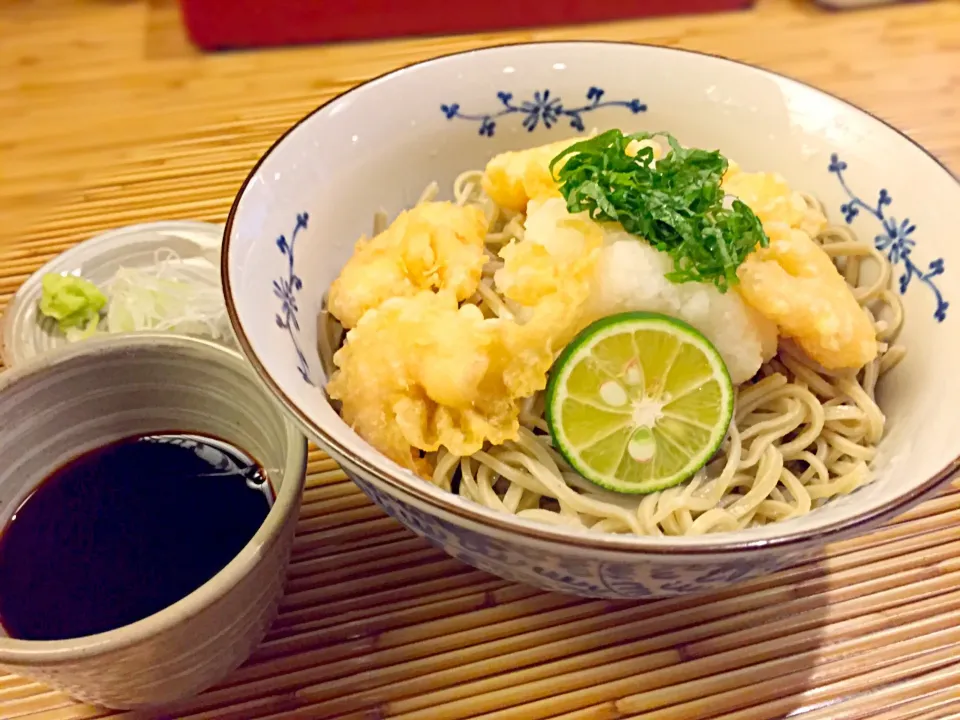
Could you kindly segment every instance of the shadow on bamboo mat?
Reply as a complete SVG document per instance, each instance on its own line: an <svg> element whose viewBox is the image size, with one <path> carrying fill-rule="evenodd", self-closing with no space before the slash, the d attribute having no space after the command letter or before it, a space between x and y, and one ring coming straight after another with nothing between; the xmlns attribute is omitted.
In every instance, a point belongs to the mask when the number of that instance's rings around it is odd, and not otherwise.
<svg viewBox="0 0 960 720"><path fill-rule="evenodd" d="M117 713L84 706L56 718L99 718L214 720L321 718L435 720L484 717L498 720L647 718L684 720L719 717L767 719L802 714L805 719L833 720L836 702L852 703L863 712L843 717L871 717L893 704L883 688L955 661L960 579L960 486L952 488L873 534L841 543L803 565L713 594L643 602L587 600L543 592L500 580L449 557L386 516L338 472L316 474L306 492L284 602L269 635L250 660L222 684L196 698L156 712Z"/></svg>

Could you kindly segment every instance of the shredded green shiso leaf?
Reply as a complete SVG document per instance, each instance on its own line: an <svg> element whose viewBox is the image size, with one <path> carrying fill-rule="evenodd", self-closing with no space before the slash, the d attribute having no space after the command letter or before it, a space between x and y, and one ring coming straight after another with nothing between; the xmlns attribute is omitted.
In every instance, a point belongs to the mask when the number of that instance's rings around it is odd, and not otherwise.
<svg viewBox="0 0 960 720"><path fill-rule="evenodd" d="M728 166L728 160L717 151L682 147L669 133L638 133L627 135L615 129L569 146L551 161L550 168L571 213L587 212L594 221L618 221L628 233L638 236L672 257L675 269L665 277L674 282L713 282L722 293L738 282L736 271L747 255L758 246L767 247L768 239L758 218L746 204L736 199L727 205L720 181ZM633 158L626 153L630 142L648 140L659 136L666 138L671 150L656 162L652 147L642 146Z"/></svg>

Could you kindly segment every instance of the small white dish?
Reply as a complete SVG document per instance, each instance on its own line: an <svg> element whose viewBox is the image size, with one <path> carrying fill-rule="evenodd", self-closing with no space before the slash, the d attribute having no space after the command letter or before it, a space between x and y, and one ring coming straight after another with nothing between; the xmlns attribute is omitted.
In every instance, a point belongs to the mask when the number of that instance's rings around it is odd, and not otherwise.
<svg viewBox="0 0 960 720"><path fill-rule="evenodd" d="M121 227L93 237L57 256L34 273L20 288L11 300L0 323L0 355L7 366L16 366L36 355L68 343L54 321L39 314L38 304L42 294L41 280L46 273L68 274L81 276L101 287L122 267L143 268L153 264L157 252L163 249L173 250L183 261L218 265L223 232L223 225L194 221L162 221Z"/></svg>

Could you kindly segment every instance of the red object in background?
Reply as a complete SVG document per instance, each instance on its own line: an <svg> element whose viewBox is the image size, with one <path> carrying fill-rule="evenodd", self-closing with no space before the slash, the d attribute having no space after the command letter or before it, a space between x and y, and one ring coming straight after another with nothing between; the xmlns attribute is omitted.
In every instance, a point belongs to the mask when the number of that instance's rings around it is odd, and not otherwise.
<svg viewBox="0 0 960 720"><path fill-rule="evenodd" d="M753 0L403 0L361 0L334 2L327 0L180 0L185 25L194 43L207 50L256 47L319 42L359 40L403 36L465 33L537 26L566 25L664 15L712 12L743 9L753 5Z"/></svg>

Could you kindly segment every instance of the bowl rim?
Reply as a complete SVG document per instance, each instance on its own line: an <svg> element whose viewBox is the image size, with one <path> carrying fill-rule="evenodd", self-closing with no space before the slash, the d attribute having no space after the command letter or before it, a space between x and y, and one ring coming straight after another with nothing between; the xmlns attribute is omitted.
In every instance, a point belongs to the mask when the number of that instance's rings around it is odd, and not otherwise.
<svg viewBox="0 0 960 720"><path fill-rule="evenodd" d="M136 622L96 634L60 640L26 640L0 636L0 663L37 667L73 662L135 645L189 620L227 595L260 561L265 549L278 542L282 529L297 510L306 476L307 456L307 440L281 409L277 407L284 430L285 451L284 482L276 493L274 503L257 532L227 565L203 585L171 605ZM31 378L56 373L78 357L122 354L133 349L147 351L161 347L179 350L193 350L211 360L230 366L240 374L248 374L259 390L274 404L275 400L250 373L250 366L240 353L212 341L196 337L163 332L134 332L91 338L40 354L0 374L0 394L19 383Z"/></svg>
<svg viewBox="0 0 960 720"><path fill-rule="evenodd" d="M280 135L261 156L243 181L231 205L224 228L221 256L221 279L228 316L242 351L262 381L292 415L300 426L320 445L342 456L401 497L408 496L436 511L451 514L469 522L536 541L574 545L580 549L663 555L680 553L693 556L800 546L835 535L865 529L907 508L960 472L960 455L956 456L939 471L908 492L894 498L869 511L810 530L795 531L769 538L748 540L738 539L738 533L725 533L714 541L694 546L684 545L682 537L670 538L673 542L652 542L645 536L575 533L548 525L521 522L514 516L498 513L478 505L449 502L379 466L386 462L364 458L331 436L285 393L255 352L242 324L234 301L229 269L232 231L241 200L262 165L287 137L315 115L354 92L374 83L419 67L466 55L490 53L505 49L544 46L612 46L647 49L689 55L738 66L752 72L775 77L825 96L849 110L869 117L891 130L936 164L960 187L960 178L933 154L904 132L880 117L838 96L792 77L742 61L707 52L638 42L599 40L545 40L493 44L439 55L405 64L370 78L327 100L302 117ZM383 457L370 445L377 458Z"/></svg>

